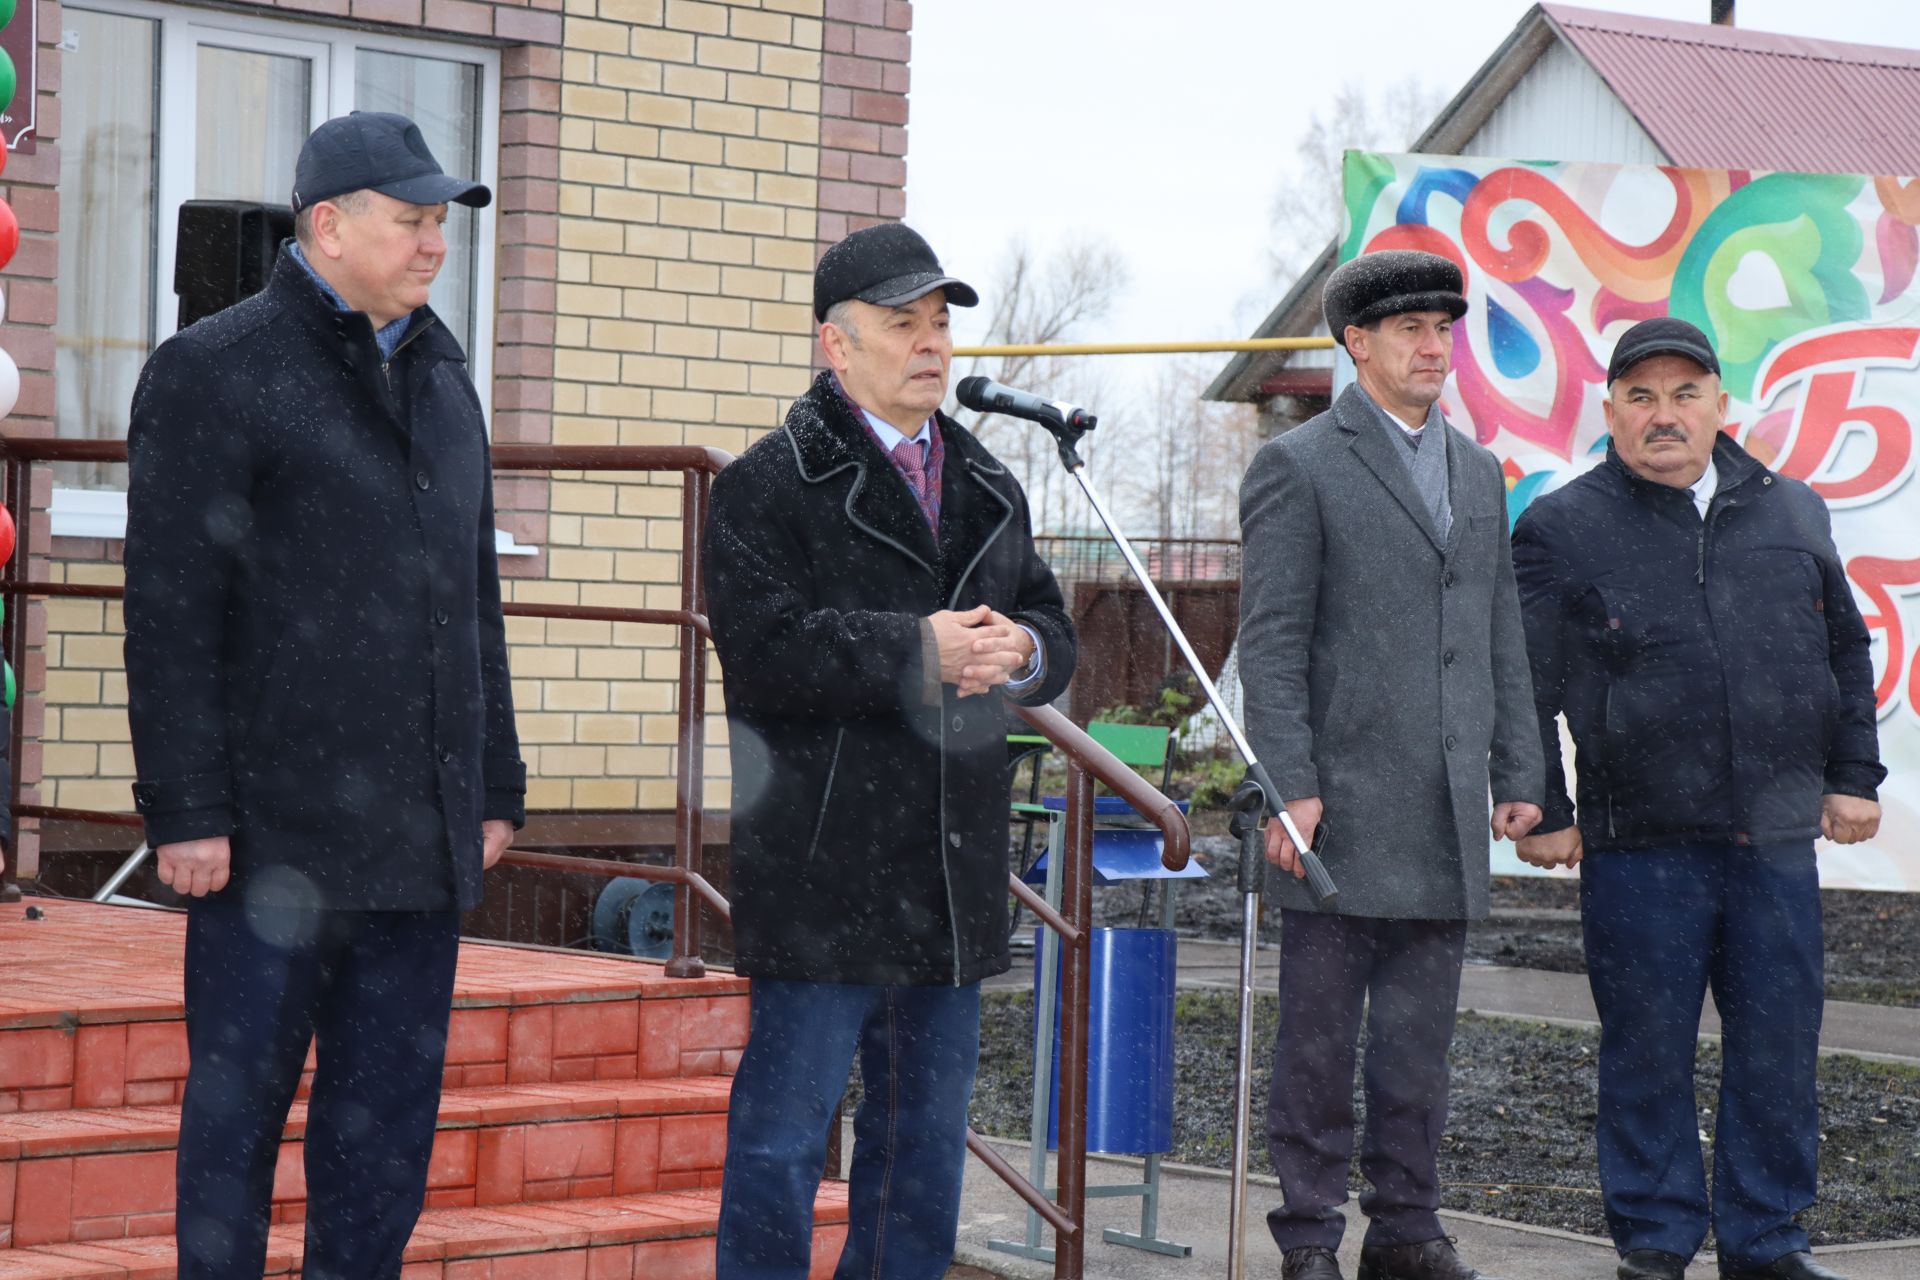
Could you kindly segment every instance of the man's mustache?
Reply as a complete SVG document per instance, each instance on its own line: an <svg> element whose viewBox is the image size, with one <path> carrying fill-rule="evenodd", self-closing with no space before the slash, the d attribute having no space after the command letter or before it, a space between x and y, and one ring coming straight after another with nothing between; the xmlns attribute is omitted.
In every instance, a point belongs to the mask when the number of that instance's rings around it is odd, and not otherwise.
<svg viewBox="0 0 1920 1280"><path fill-rule="evenodd" d="M1686 435L1680 428L1669 426L1659 426L1650 430L1643 439L1649 444L1664 440L1672 440L1682 443L1686 443Z"/></svg>

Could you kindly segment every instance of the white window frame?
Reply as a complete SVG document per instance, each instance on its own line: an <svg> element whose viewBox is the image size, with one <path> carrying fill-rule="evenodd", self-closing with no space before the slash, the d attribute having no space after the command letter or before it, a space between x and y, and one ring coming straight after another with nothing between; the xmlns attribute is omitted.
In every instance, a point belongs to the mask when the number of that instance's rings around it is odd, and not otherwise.
<svg viewBox="0 0 1920 1280"><path fill-rule="evenodd" d="M177 331L178 300L173 283L179 205L192 196L197 155L196 108L197 46L204 44L312 59L311 127L353 108L356 52L365 49L466 63L480 68L479 171L473 178L499 191L500 54L497 48L445 39L422 39L221 10L189 8L147 0L83 0L72 7L154 20L159 32L155 240L152 325L156 346ZM498 200L475 212L473 339L467 352L469 372L480 395L490 437L493 400ZM125 530L125 491L56 489L50 511L52 536L122 538ZM533 555L537 549L519 546L503 531L497 540L502 554Z"/></svg>

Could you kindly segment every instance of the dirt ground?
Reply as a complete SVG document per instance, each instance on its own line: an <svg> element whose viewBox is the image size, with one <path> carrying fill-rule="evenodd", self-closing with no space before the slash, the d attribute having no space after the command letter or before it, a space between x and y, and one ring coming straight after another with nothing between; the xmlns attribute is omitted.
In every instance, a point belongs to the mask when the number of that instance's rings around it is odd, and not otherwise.
<svg viewBox="0 0 1920 1280"><path fill-rule="evenodd" d="M1593 1140L1598 1033L1467 1015L1462 1018L1454 1041L1451 1115L1440 1158L1445 1206L1538 1225L1604 1236ZM1820 1200L1802 1219L1817 1245L1920 1236L1920 1070L1831 1056L1821 1062L1822 1131ZM1236 1006L1232 993L1182 993L1177 1008L1173 1160L1224 1168L1230 1163ZM1026 993L994 993L984 1002L981 1071L973 1101L973 1123L982 1133L1025 1137L1030 1115L1032 1011ZM1718 1050L1702 1046L1696 1084L1702 1130L1711 1136L1719 1079ZM1255 1054L1255 1168L1268 1168L1260 1130L1271 1059ZM1271 1046L1275 1028L1274 999L1265 995L1256 1002L1257 1044ZM1364 1186L1356 1163L1351 1178L1356 1193ZM1355 1115L1365 1107L1356 1086Z"/></svg>
<svg viewBox="0 0 1920 1280"><path fill-rule="evenodd" d="M1592 1129L1595 1111L1597 1032L1467 1015L1461 1021L1453 1047L1451 1114L1441 1156L1445 1206L1538 1225L1604 1236ZM1920 1070L1829 1056L1821 1062L1822 1132L1820 1202L1802 1218L1817 1245L1920 1236ZM1831 999L1920 1006L1920 895L1835 890L1822 892L1828 994ZM1177 1010L1174 1159L1225 1168L1229 1162L1236 1009L1231 994L1183 993ZM1491 918L1470 929L1467 963L1584 973L1576 881L1497 876ZM1000 993L989 997L983 1017L982 1066L974 1102L974 1124L981 1132L1025 1137L1031 1107L1031 1001L1025 994ZM1243 906L1234 884L1236 848L1224 834L1196 834L1195 852L1215 872L1209 880L1182 882L1176 896L1175 928L1184 936L1237 939ZM1141 885L1096 888L1096 923L1107 927L1158 923L1159 898L1144 907ZM1721 1063L1716 1046L1703 1043L1695 1079L1704 1149L1709 1155ZM1275 1013L1271 993L1256 1004L1257 1042L1271 1049ZM1271 1065L1256 1055L1256 1131ZM1262 937L1277 940L1278 921L1270 910ZM1267 1168L1263 1141L1256 1135L1255 1168ZM1356 1164L1351 1179L1356 1194L1364 1185ZM1365 1110L1356 1085L1355 1114Z"/></svg>

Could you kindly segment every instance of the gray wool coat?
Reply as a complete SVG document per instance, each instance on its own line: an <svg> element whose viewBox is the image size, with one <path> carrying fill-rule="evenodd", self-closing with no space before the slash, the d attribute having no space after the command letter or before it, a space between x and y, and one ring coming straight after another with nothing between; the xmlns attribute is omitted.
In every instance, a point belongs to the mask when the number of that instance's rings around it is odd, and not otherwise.
<svg viewBox="0 0 1920 1280"><path fill-rule="evenodd" d="M1450 427L1445 431L1453 518L1449 539L1441 544L1397 444L1356 385L1326 411L1261 448L1247 472L1240 494L1244 557L1238 654L1249 740L1286 799L1321 797L1328 827L1323 856L1341 891L1332 908L1340 914L1382 918L1481 919L1487 914L1490 798L1541 803L1545 777L1509 544L1504 481L1495 456ZM1285 908L1313 910L1312 900L1291 875L1271 874L1268 889Z"/></svg>

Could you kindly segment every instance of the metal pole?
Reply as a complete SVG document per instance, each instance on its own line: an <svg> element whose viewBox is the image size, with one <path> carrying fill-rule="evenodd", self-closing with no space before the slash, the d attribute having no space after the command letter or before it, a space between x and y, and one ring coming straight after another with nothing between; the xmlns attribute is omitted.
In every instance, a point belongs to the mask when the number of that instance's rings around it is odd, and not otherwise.
<svg viewBox="0 0 1920 1280"><path fill-rule="evenodd" d="M1258 818L1265 805L1257 784L1245 783L1235 795L1230 830L1241 841L1238 882L1243 897L1234 1119L1230 1189L1227 1280L1243 1280L1245 1261L1245 1225L1249 1159L1248 1138L1251 1122L1252 1018L1258 928L1264 872L1264 841Z"/></svg>
<svg viewBox="0 0 1920 1280"><path fill-rule="evenodd" d="M108 902L149 855L150 851L148 843L143 840L138 846L93 896L94 902Z"/></svg>
<svg viewBox="0 0 1920 1280"><path fill-rule="evenodd" d="M1087 1231L1087 1128L1091 911L1094 778L1077 760L1069 763L1066 794L1066 861L1063 870L1063 912L1077 933L1063 944L1061 973L1062 999L1058 1104L1058 1204L1077 1226L1075 1232L1056 1235L1055 1280L1083 1280Z"/></svg>

